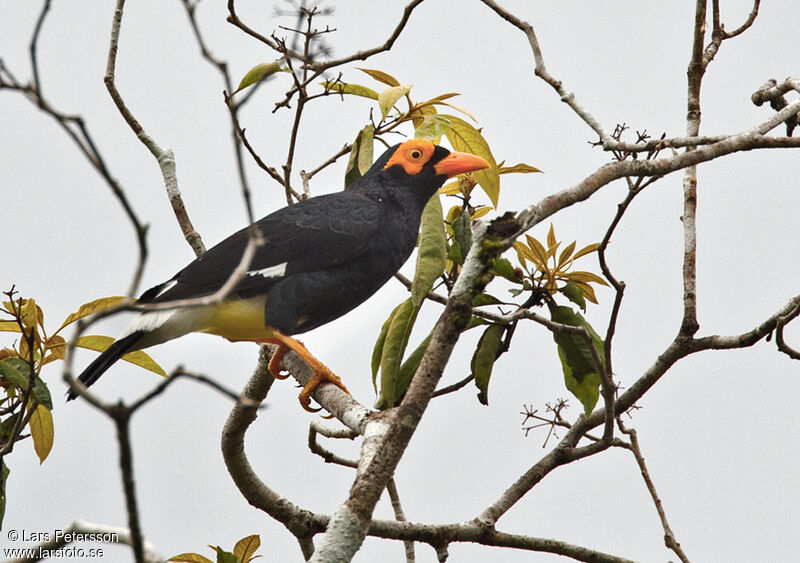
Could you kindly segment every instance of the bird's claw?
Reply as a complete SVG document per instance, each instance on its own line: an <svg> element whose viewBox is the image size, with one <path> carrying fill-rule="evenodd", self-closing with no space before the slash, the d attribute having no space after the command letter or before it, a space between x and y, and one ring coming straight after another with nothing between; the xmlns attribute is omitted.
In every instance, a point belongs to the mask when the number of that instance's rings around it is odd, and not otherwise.
<svg viewBox="0 0 800 563"><path fill-rule="evenodd" d="M334 374L324 366L316 369L312 377L306 384L299 395L299 401L301 405L307 412L316 413L323 409L315 408L310 406L311 396L318 386L323 383L330 383L336 386L349 395L350 393L339 377Z"/></svg>

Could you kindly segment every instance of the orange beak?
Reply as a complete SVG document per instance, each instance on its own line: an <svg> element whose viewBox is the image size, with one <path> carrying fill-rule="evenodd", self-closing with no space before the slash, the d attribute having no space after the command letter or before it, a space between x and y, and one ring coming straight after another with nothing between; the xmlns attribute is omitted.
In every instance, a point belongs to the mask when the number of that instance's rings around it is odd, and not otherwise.
<svg viewBox="0 0 800 563"><path fill-rule="evenodd" d="M437 175L445 175L449 178L460 174L489 168L490 164L482 158L472 154L460 152L451 152L449 155L435 165L434 169Z"/></svg>

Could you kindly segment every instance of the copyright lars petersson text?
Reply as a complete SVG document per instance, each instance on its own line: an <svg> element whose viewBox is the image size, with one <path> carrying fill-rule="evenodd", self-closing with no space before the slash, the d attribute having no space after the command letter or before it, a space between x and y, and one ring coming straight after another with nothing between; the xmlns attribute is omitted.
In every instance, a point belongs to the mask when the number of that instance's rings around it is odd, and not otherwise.
<svg viewBox="0 0 800 563"><path fill-rule="evenodd" d="M18 530L13 529L7 532L6 536L9 541L16 543L37 543L37 546L10 548L3 549L5 557L64 558L80 557L97 558L103 557L104 550L96 547L90 548L84 548L70 544L82 542L119 543L119 535L113 532L103 533L92 533L63 530L43 531ZM9 553L10 550L17 551L23 551L26 553Z"/></svg>

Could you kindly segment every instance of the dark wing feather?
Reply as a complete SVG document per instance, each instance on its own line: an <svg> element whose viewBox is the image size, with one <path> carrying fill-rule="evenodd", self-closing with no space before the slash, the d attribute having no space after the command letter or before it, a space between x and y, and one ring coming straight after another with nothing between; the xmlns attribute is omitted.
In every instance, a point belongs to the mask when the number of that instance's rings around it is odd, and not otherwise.
<svg viewBox="0 0 800 563"><path fill-rule="evenodd" d="M256 223L266 243L258 249L248 270L257 271L286 263L284 277L301 273L325 270L355 259L367 250L370 238L378 227L378 205L371 199L358 192L346 191L305 200L266 216ZM212 294L222 286L239 263L248 239L247 229L243 229L224 240L196 259L170 280L145 292L139 299L140 303L161 302L196 297ZM233 293L244 298L265 292L282 277L245 276Z"/></svg>

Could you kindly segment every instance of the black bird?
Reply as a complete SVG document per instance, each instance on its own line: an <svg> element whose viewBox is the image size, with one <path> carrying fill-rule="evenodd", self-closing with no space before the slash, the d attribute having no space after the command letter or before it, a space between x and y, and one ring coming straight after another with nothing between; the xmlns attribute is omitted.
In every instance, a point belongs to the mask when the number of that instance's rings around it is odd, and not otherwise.
<svg viewBox="0 0 800 563"><path fill-rule="evenodd" d="M197 331L219 335L231 340L278 344L279 348L269 365L272 375L279 375L281 357L290 349L299 354L316 373L300 394L300 403L309 411L310 395L320 383L327 381L347 391L340 379L290 336L312 330L349 312L375 293L406 261L415 247L423 208L448 177L489 167L488 162L474 155L449 151L426 140L414 139L389 148L366 173L343 191L307 199L276 211L255 223L265 243L258 247L245 275L223 302L209 306L180 308L140 313L123 334L85 369L78 379L88 387L126 353L145 348ZM221 288L240 262L248 242L248 229L242 229L207 251L167 281L148 290L138 300L139 304L165 303L211 295ZM67 399L75 399L76 393L70 389Z"/></svg>

